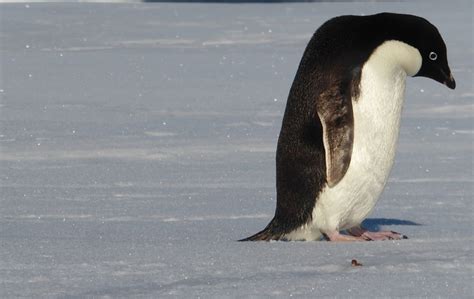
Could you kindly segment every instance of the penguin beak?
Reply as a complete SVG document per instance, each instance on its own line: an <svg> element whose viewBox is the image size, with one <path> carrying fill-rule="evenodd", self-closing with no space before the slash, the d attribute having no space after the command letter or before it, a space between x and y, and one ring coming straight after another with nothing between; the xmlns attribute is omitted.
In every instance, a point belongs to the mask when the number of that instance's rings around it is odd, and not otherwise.
<svg viewBox="0 0 474 299"><path fill-rule="evenodd" d="M449 88L451 89L455 89L456 85L455 79L454 78L451 72L450 71L449 76L450 77L446 76L448 78L442 83L445 85Z"/></svg>
<svg viewBox="0 0 474 299"><path fill-rule="evenodd" d="M456 85L455 80L447 63L445 63L444 66L442 65L437 66L437 65L430 64L426 66L421 68L421 70L414 76L420 76L430 78L446 86L451 89L455 89Z"/></svg>
<svg viewBox="0 0 474 299"><path fill-rule="evenodd" d="M441 67L437 70L439 71L438 78L437 82L438 81L446 86L451 89L455 89L456 85L456 83L451 71L449 67L446 62L446 65L443 67Z"/></svg>

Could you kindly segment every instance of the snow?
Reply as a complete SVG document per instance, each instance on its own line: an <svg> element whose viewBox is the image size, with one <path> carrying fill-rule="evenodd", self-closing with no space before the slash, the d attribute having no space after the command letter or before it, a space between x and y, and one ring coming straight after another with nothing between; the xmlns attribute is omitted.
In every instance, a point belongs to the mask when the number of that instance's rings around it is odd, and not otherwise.
<svg viewBox="0 0 474 299"><path fill-rule="evenodd" d="M0 297L212 297L442 297L469 298L473 296L473 98L473 37L472 2L455 2L255 4L60 4L56 3L0 4L1 21L0 124ZM369 14L384 11L405 12L424 16L437 25L448 46L449 61L458 85L455 92L436 82L420 78L409 78L399 145L394 168L387 187L366 225L373 229L391 229L410 236L409 240L359 243L301 242L244 243L235 241L262 229L273 215L275 202L275 149L287 95L305 45L316 28L329 17L344 14ZM351 267L352 258L364 266Z"/></svg>

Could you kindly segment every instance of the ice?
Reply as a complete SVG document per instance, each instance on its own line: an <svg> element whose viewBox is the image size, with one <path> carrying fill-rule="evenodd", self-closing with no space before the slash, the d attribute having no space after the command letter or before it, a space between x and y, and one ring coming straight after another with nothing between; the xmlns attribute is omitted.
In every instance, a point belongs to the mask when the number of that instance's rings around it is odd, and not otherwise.
<svg viewBox="0 0 474 299"><path fill-rule="evenodd" d="M129 4L39 3L1 4L0 48L1 60L0 87L0 297L147 297L217 298L228 297L436 297L473 298L473 99L473 35L472 2L460 2L220 4L133 3ZM373 229L390 229L410 236L408 240L364 243L296 242L243 243L235 241L263 229L273 215L275 204L275 150L286 98L303 51L314 30L330 17L343 14L369 14L384 11L420 14L437 25L447 44L450 64L457 82L455 92L432 80L409 77L400 140L395 165L386 189L375 210L365 224ZM353 258L364 266L352 267Z"/></svg>

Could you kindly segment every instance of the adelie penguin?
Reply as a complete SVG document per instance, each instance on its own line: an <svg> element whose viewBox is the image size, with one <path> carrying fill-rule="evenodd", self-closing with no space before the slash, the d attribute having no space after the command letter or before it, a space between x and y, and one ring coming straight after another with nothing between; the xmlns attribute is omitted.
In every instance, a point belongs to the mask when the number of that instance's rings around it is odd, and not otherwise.
<svg viewBox="0 0 474 299"><path fill-rule="evenodd" d="M324 238L331 241L381 240L406 238L401 234L390 231L371 232L361 227L361 223L371 212L384 188L394 161L407 76L420 76L433 79L454 90L455 82L448 65L446 46L437 28L425 19L417 16L391 13L382 13L368 16L341 16L329 20L318 29L309 42L302 58L289 94L277 147L276 166L277 202L275 216L264 230L242 241L273 240L318 240Z"/></svg>

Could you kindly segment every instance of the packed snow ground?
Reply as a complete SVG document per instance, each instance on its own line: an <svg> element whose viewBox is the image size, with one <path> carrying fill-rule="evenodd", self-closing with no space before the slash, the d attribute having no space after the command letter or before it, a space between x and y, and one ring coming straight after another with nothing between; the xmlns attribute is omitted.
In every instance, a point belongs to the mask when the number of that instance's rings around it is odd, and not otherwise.
<svg viewBox="0 0 474 299"><path fill-rule="evenodd" d="M0 97L0 297L220 297L322 296L355 297L443 297L464 298L473 297L473 65L473 35L472 4L468 1L443 3L374 3L250 4L230 5L200 4L1 4L0 50L1 58ZM275 147L288 92L306 43L316 28L329 18L340 14L369 14L384 11L420 14L436 24L447 41L450 64L457 82L455 92L429 79L409 78L397 159L388 185L367 225L373 229L384 228L408 234L409 240L359 243L299 242L242 243L235 241L262 229L273 216L275 201ZM363 267L351 267L351 259L357 259Z"/></svg>

